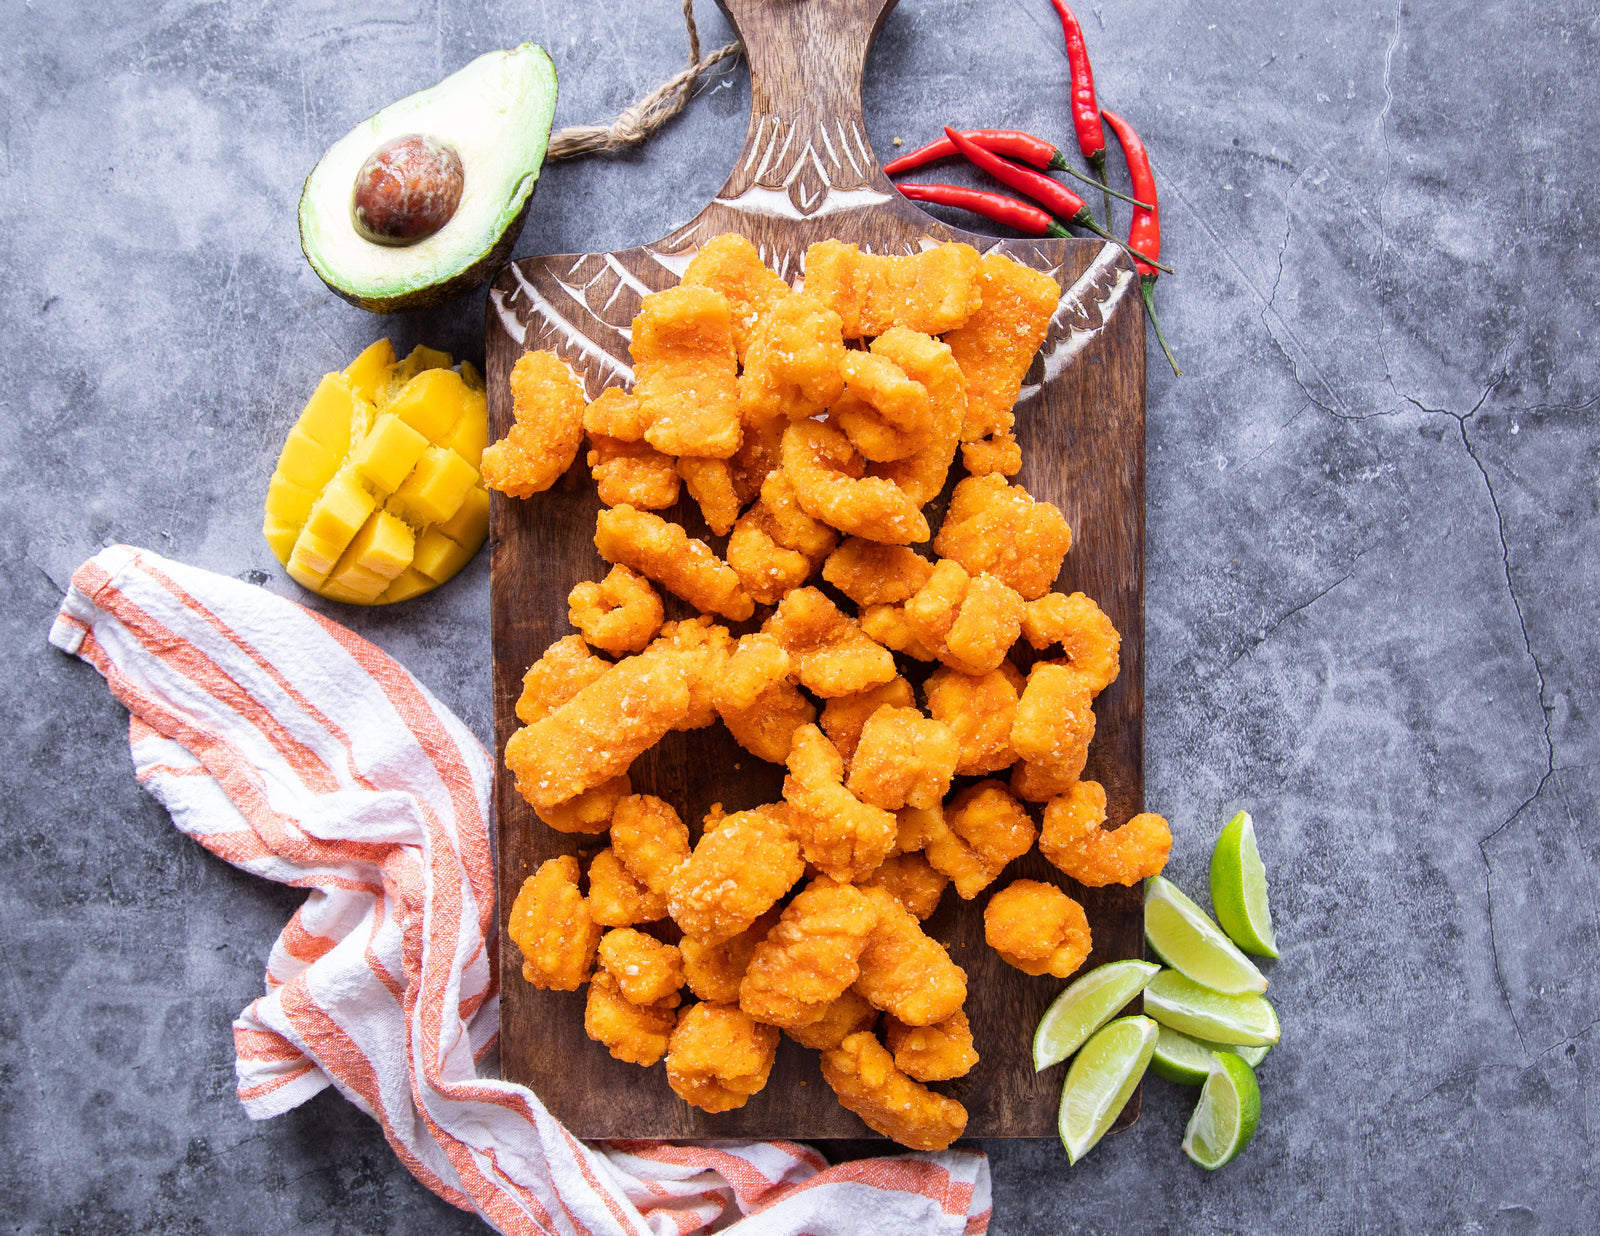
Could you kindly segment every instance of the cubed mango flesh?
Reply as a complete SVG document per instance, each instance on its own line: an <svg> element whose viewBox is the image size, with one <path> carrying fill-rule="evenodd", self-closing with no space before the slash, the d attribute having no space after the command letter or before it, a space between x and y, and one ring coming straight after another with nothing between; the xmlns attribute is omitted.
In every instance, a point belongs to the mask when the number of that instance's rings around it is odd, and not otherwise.
<svg viewBox="0 0 1600 1236"><path fill-rule="evenodd" d="M428 446L411 473L396 490L389 502L389 507L417 524L430 524L446 521L455 514L478 479L477 470L449 448Z"/></svg>
<svg viewBox="0 0 1600 1236"><path fill-rule="evenodd" d="M393 412L384 412L349 457L351 466L376 493L386 496L394 492L411 472L429 444L428 438L402 421Z"/></svg>
<svg viewBox="0 0 1600 1236"><path fill-rule="evenodd" d="M412 565L423 574L435 580L442 581L451 577L472 557L474 552L452 540L435 527L427 530L418 538L415 555Z"/></svg>
<svg viewBox="0 0 1600 1236"><path fill-rule="evenodd" d="M357 394L370 403L376 403L379 389L388 378L396 362L396 358L391 342L385 337L368 346L343 372Z"/></svg>
<svg viewBox="0 0 1600 1236"><path fill-rule="evenodd" d="M464 412L468 389L458 374L449 369L430 369L416 375L385 408L434 443L447 435Z"/></svg>

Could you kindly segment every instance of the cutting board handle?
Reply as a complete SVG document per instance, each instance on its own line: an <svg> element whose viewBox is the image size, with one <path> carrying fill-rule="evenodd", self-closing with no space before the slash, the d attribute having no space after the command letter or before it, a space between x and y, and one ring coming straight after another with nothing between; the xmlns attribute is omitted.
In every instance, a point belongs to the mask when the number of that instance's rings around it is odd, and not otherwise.
<svg viewBox="0 0 1600 1236"><path fill-rule="evenodd" d="M893 192L866 137L861 98L863 69L870 47L896 0L718 0L743 41L751 78L752 106L749 130L736 165L717 200L770 214L801 218L814 214L838 194Z"/></svg>

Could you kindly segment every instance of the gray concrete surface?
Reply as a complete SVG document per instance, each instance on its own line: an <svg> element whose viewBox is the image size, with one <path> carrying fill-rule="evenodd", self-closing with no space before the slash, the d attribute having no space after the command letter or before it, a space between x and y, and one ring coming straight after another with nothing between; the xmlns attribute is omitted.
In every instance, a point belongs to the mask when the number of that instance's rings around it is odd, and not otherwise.
<svg viewBox="0 0 1600 1236"><path fill-rule="evenodd" d="M1150 803L1175 821L1174 877L1198 891L1213 831L1236 803L1256 812L1286 952L1271 974L1286 1036L1262 1066L1263 1122L1245 1158L1208 1177L1177 1150L1191 1094L1152 1080L1140 1124L1071 1170L1053 1142L992 1143L997 1232L1568 1232L1594 1229L1600 1116L1596 653L1599 537L1595 108L1600 105L1600 17L1593 3L1142 3L1083 7L1103 101L1140 124L1156 158L1176 276L1159 288L1166 327L1187 371L1175 381L1152 352L1149 389L1148 764ZM267 947L298 896L240 875L179 836L130 778L123 715L90 669L45 647L47 622L72 568L105 543L121 539L293 594L259 535L259 501L281 436L315 379L383 331L479 354L481 298L415 317L380 322L334 299L299 257L293 214L301 179L324 147L364 115L487 50L531 38L550 49L562 76L558 124L606 117L680 63L677 5L124 3L11 3L0 8L0 318L0 616L4 799L0 839L0 1229L22 1232L469 1232L477 1225L415 1185L368 1121L330 1091L283 1119L252 1125L234 1102L230 1017L258 992ZM1045 1L902 0L870 62L865 106L874 145L927 139L941 122L1015 124L1069 143L1059 38ZM687 218L718 187L746 124L748 83L735 69L645 151L548 169L518 252L579 251L636 244ZM430 603L387 615L326 607L405 662L485 737L490 733L486 565L481 559ZM701 5L709 42L727 35L720 15Z"/></svg>

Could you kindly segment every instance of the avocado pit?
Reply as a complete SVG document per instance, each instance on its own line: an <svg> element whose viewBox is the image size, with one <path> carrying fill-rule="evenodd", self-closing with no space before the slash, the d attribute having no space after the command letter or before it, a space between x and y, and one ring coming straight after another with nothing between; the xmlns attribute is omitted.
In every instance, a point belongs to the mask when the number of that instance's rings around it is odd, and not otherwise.
<svg viewBox="0 0 1600 1236"><path fill-rule="evenodd" d="M452 146L425 134L406 134L382 144L365 160L356 176L351 203L352 222L359 235L373 243L394 246L412 245L438 232L450 221L459 206L464 186L464 170L460 156Z"/></svg>

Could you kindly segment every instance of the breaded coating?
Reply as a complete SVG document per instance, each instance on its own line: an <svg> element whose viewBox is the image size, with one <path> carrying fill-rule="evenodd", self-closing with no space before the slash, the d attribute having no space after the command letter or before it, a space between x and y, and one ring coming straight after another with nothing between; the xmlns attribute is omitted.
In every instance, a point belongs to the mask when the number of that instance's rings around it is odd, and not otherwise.
<svg viewBox="0 0 1600 1236"><path fill-rule="evenodd" d="M829 555L823 566L823 579L860 606L903 602L915 593L933 572L933 563L906 546L888 545L851 536Z"/></svg>
<svg viewBox="0 0 1600 1236"><path fill-rule="evenodd" d="M1064 979L1081 967L1092 947L1090 929L1082 906L1053 884L1019 878L992 896L984 912L986 942L1009 964L1032 976L1047 974Z"/></svg>
<svg viewBox="0 0 1600 1236"><path fill-rule="evenodd" d="M922 817L925 855L932 866L950 877L962 900L970 900L995 880L1009 862L1027 853L1038 832L1023 807L998 781L980 782L950 799L940 818L931 813Z"/></svg>
<svg viewBox="0 0 1600 1236"><path fill-rule="evenodd" d="M859 1032L848 1036L839 1047L822 1053L821 1072L843 1106L860 1117L871 1129L909 1148L922 1151L944 1150L963 1133L968 1113L959 1102L931 1090L897 1068L892 1056L871 1033Z"/></svg>
<svg viewBox="0 0 1600 1236"><path fill-rule="evenodd" d="M892 544L909 544L928 540L929 526L918 504L891 480L864 476L864 463L841 430L814 420L794 421L785 431L782 447L782 465L803 511L842 532Z"/></svg>
<svg viewBox="0 0 1600 1236"><path fill-rule="evenodd" d="M1083 769L1095 727L1090 690L1084 678L1067 665L1040 661L1032 667L1017 706L1010 737L1011 746L1022 759L1076 780Z"/></svg>
<svg viewBox="0 0 1600 1236"><path fill-rule="evenodd" d="M961 451L964 469L972 476L996 474L1007 477L1015 475L1021 468L1022 458L1020 445L1010 430L996 437L961 445Z"/></svg>
<svg viewBox="0 0 1600 1236"><path fill-rule="evenodd" d="M981 675L998 669L1020 634L1025 605L1019 594L992 575L969 576L957 561L940 559L926 583L904 604L904 622L917 642L933 652L942 663L963 673Z"/></svg>
<svg viewBox="0 0 1600 1236"><path fill-rule="evenodd" d="M745 931L801 878L804 872L799 843L789 828L790 810L783 804L774 804L725 816L714 828L709 822L689 860L678 869L669 892L669 912L684 933L704 942L721 942Z"/></svg>
<svg viewBox="0 0 1600 1236"><path fill-rule="evenodd" d="M965 324L980 308L982 295L978 280L980 261L976 250L964 244L948 243L908 256L864 255L856 245L829 240L810 245L804 259L805 291L840 315L845 338L874 337L898 325L935 336Z"/></svg>
<svg viewBox="0 0 1600 1236"><path fill-rule="evenodd" d="M905 808L897 812L897 839L894 854L908 854L924 851L928 838L941 836L948 831L944 821L943 805L927 809Z"/></svg>
<svg viewBox="0 0 1600 1236"><path fill-rule="evenodd" d="M793 487L782 470L770 473L763 482L761 499L736 522L728 544L728 561L751 596L760 604L775 604L808 579L837 540L837 534L825 524L806 515L794 500Z"/></svg>
<svg viewBox="0 0 1600 1236"><path fill-rule="evenodd" d="M1071 530L1061 512L1052 504L1036 501L1019 485L1009 485L1001 475L968 477L956 485L942 526L934 542L935 553L958 562L971 574L988 573L1015 589L1025 600L1035 600L1050 590L1072 541Z"/></svg>
<svg viewBox="0 0 1600 1236"><path fill-rule="evenodd" d="M676 468L692 496L700 507L702 515L713 534L719 536L727 535L738 518L742 506L734 486L731 460L685 456L677 460Z"/></svg>
<svg viewBox="0 0 1600 1236"><path fill-rule="evenodd" d="M696 618L664 624L652 648L659 652L672 652L682 655L689 671L690 710L675 728L681 730L704 728L715 723L718 717L715 701L717 685L734 648L734 642L726 627L716 623L708 614Z"/></svg>
<svg viewBox="0 0 1600 1236"><path fill-rule="evenodd" d="M788 681L791 659L786 651L772 636L758 633L741 638L738 649L727 663L716 687L716 706L725 726L742 747L767 762L781 764L786 759L796 729L817 720L817 708Z"/></svg>
<svg viewBox="0 0 1600 1236"><path fill-rule="evenodd" d="M1120 635L1097 604L1080 591L1069 595L1053 592L1028 603L1021 632L1034 648L1041 650L1053 644L1061 645L1073 672L1082 678L1092 695L1097 695L1116 679L1120 670Z"/></svg>
<svg viewBox="0 0 1600 1236"><path fill-rule="evenodd" d="M627 1000L610 972L602 970L596 973L588 989L584 1023L587 1036L605 1045L614 1058L646 1067L654 1065L667 1052L670 1036L678 1020L677 999L668 1004L643 1005Z"/></svg>
<svg viewBox="0 0 1600 1236"><path fill-rule="evenodd" d="M613 847L609 847L596 854L590 863L588 877L589 881L588 908L594 922L605 927L622 927L659 920L667 916L666 898L654 893L628 871L617 856Z"/></svg>
<svg viewBox="0 0 1600 1236"><path fill-rule="evenodd" d="M589 789L570 799L549 808L535 809L539 820L558 832L597 835L608 829L617 803L633 792L630 778L624 773Z"/></svg>
<svg viewBox="0 0 1600 1236"><path fill-rule="evenodd" d="M602 435L591 434L586 461L596 482L601 502L608 506L629 505L639 509L661 509L675 505L679 496L680 479L673 459L642 441L632 442Z"/></svg>
<svg viewBox="0 0 1600 1236"><path fill-rule="evenodd" d="M727 459L737 451L743 434L737 406L737 360L728 303L723 296L707 287L682 285L645 296L633 322L630 348L635 370L634 394L645 420L644 440L663 453L674 456L688 455Z"/></svg>
<svg viewBox="0 0 1600 1236"><path fill-rule="evenodd" d="M847 392L830 407L830 420L844 432L861 457L871 461L902 460L928 445L933 429L932 405L927 390L889 357L871 352L853 351L846 353L841 365Z"/></svg>
<svg viewBox="0 0 1600 1236"><path fill-rule="evenodd" d="M867 468L869 476L891 480L920 508L941 493L956 451L966 407L965 387L961 372L948 346L928 335L898 327L872 341L871 352L891 359L911 378L923 385L929 395L932 412L932 427L927 444L905 459L875 463Z"/></svg>
<svg viewBox="0 0 1600 1236"><path fill-rule="evenodd" d="M571 466L583 437L584 390L576 375L551 351L526 352L514 365L509 378L515 422L506 437L484 448L479 472L486 487L523 499L548 489Z"/></svg>
<svg viewBox="0 0 1600 1236"><path fill-rule="evenodd" d="M792 672L807 689L824 698L853 694L890 681L897 675L891 652L867 637L856 620L844 614L819 589L808 587L791 591L760 629L787 650L792 662Z"/></svg>
<svg viewBox="0 0 1600 1236"><path fill-rule="evenodd" d="M1106 812L1106 793L1099 783L1082 780L1061 796L1051 799L1045 808L1040 845L1041 854L1062 872L1087 887L1101 887L1111 884L1130 886L1162 872L1171 849L1171 834L1166 820L1156 813L1140 813L1115 830L1103 829Z"/></svg>
<svg viewBox="0 0 1600 1236"><path fill-rule="evenodd" d="M820 725L848 767L854 755L866 722L878 709L886 705L904 708L914 707L914 693L910 683L905 678L897 676L886 683L855 693L829 699L823 709Z"/></svg>
<svg viewBox="0 0 1600 1236"><path fill-rule="evenodd" d="M517 717L525 724L532 724L564 704L586 686L600 678L612 665L606 659L593 655L581 635L570 635L552 643L524 675L522 692L515 707Z"/></svg>
<svg viewBox="0 0 1600 1236"><path fill-rule="evenodd" d="M819 1019L807 1025L787 1028L784 1032L802 1046L815 1050L829 1050L837 1048L849 1034L872 1030L880 1013L862 996L851 988L827 1005Z"/></svg>
<svg viewBox="0 0 1600 1236"><path fill-rule="evenodd" d="M862 890L877 912L879 921L859 959L859 975L854 986L870 1003L910 1025L929 1025L949 1018L963 1005L967 994L966 972L952 961L943 945L924 933L916 917L885 888L866 886Z"/></svg>
<svg viewBox="0 0 1600 1236"><path fill-rule="evenodd" d="M927 808L940 802L949 788L960 754L959 742L951 728L942 722L924 717L915 707L881 707L866 721L852 760L847 788L864 802L892 811L908 806Z"/></svg>
<svg viewBox="0 0 1600 1236"><path fill-rule="evenodd" d="M864 883L863 887L880 887L888 892L918 919L924 921L934 913L950 878L933 868L923 853L892 853Z"/></svg>
<svg viewBox="0 0 1600 1236"><path fill-rule="evenodd" d="M894 1017L885 1018L885 1035L888 1049L893 1053L896 1066L909 1076L924 1082L951 1080L966 1075L978 1061L968 1017L964 1011L959 1010L946 1020L928 1026L909 1026Z"/></svg>
<svg viewBox="0 0 1600 1236"><path fill-rule="evenodd" d="M599 964L610 973L624 996L633 1003L643 1005L667 1004L675 1007L680 999L679 990L684 984L684 970L679 948L629 927L610 930L601 938L597 952Z"/></svg>
<svg viewBox="0 0 1600 1236"><path fill-rule="evenodd" d="M906 618L903 605L875 604L861 607L859 619L862 629L870 638L888 648L924 662L931 662L937 659L934 652L923 644Z"/></svg>
<svg viewBox="0 0 1600 1236"><path fill-rule="evenodd" d="M878 920L878 913L862 890L818 875L789 904L774 927L755 949L740 986L740 1007L762 1022L788 1029L817 1022L859 976L859 958Z"/></svg>
<svg viewBox="0 0 1600 1236"><path fill-rule="evenodd" d="M626 872L656 897L665 898L678 871L690 857L689 831L671 804L653 795L634 795L619 802L612 818L611 840L617 859Z"/></svg>
<svg viewBox="0 0 1600 1236"><path fill-rule="evenodd" d="M756 323L739 383L739 407L748 424L752 418L808 419L825 411L838 400L844 388L842 326L840 316L804 292L796 292L779 302Z"/></svg>
<svg viewBox="0 0 1600 1236"><path fill-rule="evenodd" d="M723 668L716 690L717 708L739 711L748 709L776 683L787 679L791 670L791 657L785 648L771 635L764 633L753 633L740 637L733 653Z"/></svg>
<svg viewBox="0 0 1600 1236"><path fill-rule="evenodd" d="M735 1005L699 1003L681 1013L671 1037L665 1064L669 1085L685 1101L710 1113L722 1112L741 1107L765 1085L774 1060L779 1036L775 1027L759 1024Z"/></svg>
<svg viewBox="0 0 1600 1236"><path fill-rule="evenodd" d="M536 988L574 991L589 976L600 935L600 927L592 920L578 886L580 870L577 858L567 855L547 860L523 883L510 910L507 933L523 954L522 977Z"/></svg>
<svg viewBox="0 0 1600 1236"><path fill-rule="evenodd" d="M791 293L789 285L763 263L754 245L744 237L731 232L713 238L700 248L684 272L680 283L686 286L705 286L721 294L728 305L738 359L743 364L757 324Z"/></svg>
<svg viewBox="0 0 1600 1236"><path fill-rule="evenodd" d="M580 630L586 643L615 655L642 651L656 635L664 619L664 609L659 596L644 577L621 564L614 566L603 581L582 581L569 592L569 621Z"/></svg>
<svg viewBox="0 0 1600 1236"><path fill-rule="evenodd" d="M607 387L598 398L587 405L583 415L583 428L588 435L604 437L627 443L641 442L648 423L642 408L632 394L620 387Z"/></svg>
<svg viewBox="0 0 1600 1236"><path fill-rule="evenodd" d="M691 706L689 675L694 666L691 657L666 651L649 650L617 663L558 708L512 735L504 750L505 765L515 776L518 790L536 810L545 811L626 772L631 763L685 719Z"/></svg>
<svg viewBox="0 0 1600 1236"><path fill-rule="evenodd" d="M840 882L859 881L872 873L892 851L899 831L893 813L860 801L843 784L843 763L834 746L815 725L805 725L796 730L787 761L789 774L784 783L784 798L794 810L792 828L807 862Z"/></svg>
<svg viewBox="0 0 1600 1236"><path fill-rule="evenodd" d="M756 947L777 923L780 913L770 909L744 931L726 940L711 943L686 935L679 944L686 983L699 999L713 1003L733 1004L738 1002L740 984Z"/></svg>
<svg viewBox="0 0 1600 1236"><path fill-rule="evenodd" d="M700 540L689 538L681 526L625 504L598 512L595 545L605 560L625 565L655 581L702 612L713 612L738 622L751 616L755 606L733 569Z"/></svg>
<svg viewBox="0 0 1600 1236"><path fill-rule="evenodd" d="M931 674L924 685L929 715L951 727L956 737L960 752L956 775L980 775L1009 767L1017 757L1010 745L1010 734L1023 684L1022 674L1008 661L1003 661L998 669L982 675L968 675L944 666Z"/></svg>
<svg viewBox="0 0 1600 1236"><path fill-rule="evenodd" d="M996 252L981 258L978 277L983 300L977 312L961 327L947 333L945 339L961 368L966 384L968 407L962 434L963 443L985 445L983 439L1014 443L1011 433L1021 383L1048 331L1050 321L1060 302L1061 288L1053 277ZM983 471L1004 471L999 467Z"/></svg>
<svg viewBox="0 0 1600 1236"><path fill-rule="evenodd" d="M743 438L739 450L729 461L734 492L742 509L758 497L767 478L781 466L781 443L783 433L789 422L787 417L779 415L742 414Z"/></svg>

